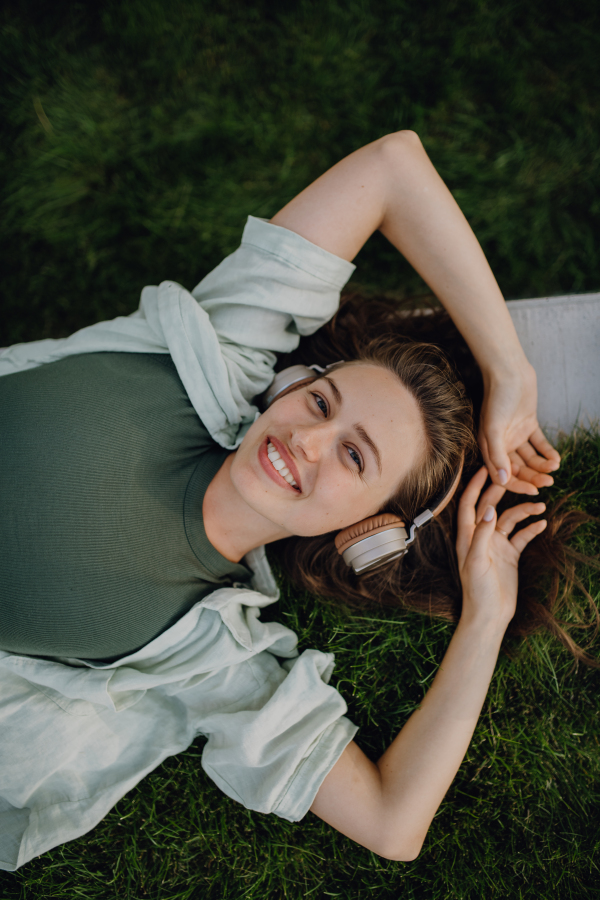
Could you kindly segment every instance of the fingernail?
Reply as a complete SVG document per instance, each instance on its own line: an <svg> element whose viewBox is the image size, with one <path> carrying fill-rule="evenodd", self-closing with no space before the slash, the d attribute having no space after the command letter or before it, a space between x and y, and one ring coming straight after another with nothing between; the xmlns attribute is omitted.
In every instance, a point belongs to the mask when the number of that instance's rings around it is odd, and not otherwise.
<svg viewBox="0 0 600 900"><path fill-rule="evenodd" d="M489 522L493 520L494 516L494 509L492 506L488 506L485 511L483 515L483 520L487 522Z"/></svg>
<svg viewBox="0 0 600 900"><path fill-rule="evenodd" d="M501 484L504 485L508 482L508 475L505 469L499 469L498 472L498 476Z"/></svg>

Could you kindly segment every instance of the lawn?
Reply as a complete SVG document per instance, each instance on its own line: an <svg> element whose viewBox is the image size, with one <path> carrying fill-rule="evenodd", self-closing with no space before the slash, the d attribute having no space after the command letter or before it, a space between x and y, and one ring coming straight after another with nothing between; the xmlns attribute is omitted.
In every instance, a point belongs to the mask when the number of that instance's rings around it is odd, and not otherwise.
<svg viewBox="0 0 600 900"><path fill-rule="evenodd" d="M2 300L0 310L0 344L65 335L85 325L136 309L141 286L171 277L190 288L236 246L247 214L267 217L344 154L392 130L414 128L468 217L509 299L600 289L600 259L595 239L600 227L600 6L591 0L419 2L411 0L234 3L199 0L129 0L125 3L9 0L0 13L0 58L4 71L0 128ZM200 769L201 741L167 762L128 794L94 831L0 878L1 900L91 899L220 900L341 897L356 900L597 899L600 855L600 671L577 668L552 639L540 636L502 656L470 751L434 822L422 853L414 863L384 862L309 815L299 825L249 812L220 794ZM336 653L334 681L347 700L361 746L375 758L419 702L451 636L451 626L410 614L373 612L350 616L285 583L275 615L299 633L301 647L317 646ZM565 439L563 466L547 499L574 492L570 502L600 516L600 436L581 433ZM358 257L357 286L411 295L426 290L417 275L382 238L374 238ZM598 556L600 528L593 522L576 538L577 548ZM600 603L599 574L584 570L582 578Z"/></svg>

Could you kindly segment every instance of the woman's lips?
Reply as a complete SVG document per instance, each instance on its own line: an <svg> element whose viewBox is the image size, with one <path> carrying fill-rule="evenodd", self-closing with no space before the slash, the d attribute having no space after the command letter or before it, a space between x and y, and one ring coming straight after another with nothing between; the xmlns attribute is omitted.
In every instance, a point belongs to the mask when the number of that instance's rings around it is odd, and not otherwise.
<svg viewBox="0 0 600 900"><path fill-rule="evenodd" d="M297 495L301 492L301 483L298 471L291 459L288 452L283 444L275 438L268 436L261 444L259 449L258 456L261 465L265 472L276 484L285 488ZM269 442L273 444L291 473L298 487L294 487L285 480L273 466L268 456L268 446Z"/></svg>

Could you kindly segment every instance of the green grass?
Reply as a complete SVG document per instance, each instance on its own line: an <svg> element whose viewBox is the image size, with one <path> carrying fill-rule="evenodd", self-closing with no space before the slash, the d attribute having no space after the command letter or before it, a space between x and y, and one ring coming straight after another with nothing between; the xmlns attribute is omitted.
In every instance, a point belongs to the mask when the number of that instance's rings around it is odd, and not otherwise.
<svg viewBox="0 0 600 900"><path fill-rule="evenodd" d="M593 0L511 2L507 0L377 0L316 0L285 3L190 0L111 0L88 5L67 0L8 0L1 17L0 55L6 78L0 102L2 200L0 239L3 288L1 339L10 342L68 333L78 326L135 309L142 285L173 277L190 287L237 244L246 214L269 216L327 167L360 145L398 128L415 128L467 214L508 298L597 289L600 284L599 226L600 6ZM357 280L364 285L418 291L423 284L381 237L360 253Z"/></svg>
<svg viewBox="0 0 600 900"><path fill-rule="evenodd" d="M95 320L133 311L142 285L173 277L190 287L237 244L246 214L269 216L327 166L360 145L398 128L415 128L468 216L509 298L599 289L600 175L600 6L591 0L417 2L411 0L232 3L201 0L137 0L91 3L12 1L0 13L0 57L6 78L0 102L2 209L0 220L2 291L0 344L66 334ZM598 898L600 826L599 672L573 668L569 656L549 639L539 636L500 663L466 761L436 817L420 859L407 864L382 861L309 816L297 826L244 810L218 792L200 769L201 742L167 762L126 796L92 833L36 859L14 875L0 874L2 900L153 898L157 900L330 897L417 900ZM286 585L276 615L299 632L301 644L336 652L335 682L347 699L364 750L376 757L419 702L451 635L450 626L395 612L350 617ZM580 435L566 443L564 463L551 496L575 490L577 503L600 515L600 436ZM374 239L359 257L355 282L368 288L418 293L423 283L382 239ZM600 529L590 524L577 540L578 547L598 555ZM584 574L593 595L600 600L598 574Z"/></svg>

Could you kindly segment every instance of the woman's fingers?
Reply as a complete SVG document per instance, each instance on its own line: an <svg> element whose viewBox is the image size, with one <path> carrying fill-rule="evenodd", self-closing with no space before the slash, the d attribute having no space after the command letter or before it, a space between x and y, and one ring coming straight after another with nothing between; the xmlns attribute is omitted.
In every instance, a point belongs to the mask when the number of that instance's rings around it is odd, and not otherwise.
<svg viewBox="0 0 600 900"><path fill-rule="evenodd" d="M488 477L488 469L483 465L470 480L463 492L459 503L458 516L459 524L463 521L474 522L475 507L482 489Z"/></svg>
<svg viewBox="0 0 600 900"><path fill-rule="evenodd" d="M512 477L507 486L510 491L517 494L523 494L531 496L536 496L539 492L537 487L529 482L515 477Z"/></svg>
<svg viewBox="0 0 600 900"><path fill-rule="evenodd" d="M468 510L474 511L475 505L488 476L488 469L483 465L470 480L463 492L460 500L458 516L459 514L459 521L462 515L466 515Z"/></svg>
<svg viewBox="0 0 600 900"><path fill-rule="evenodd" d="M517 450L510 454L512 470L512 476L507 488L515 493L527 494L531 496L535 495L539 492L539 488L552 486L554 480L549 474L545 474L529 467Z"/></svg>
<svg viewBox="0 0 600 900"><path fill-rule="evenodd" d="M502 498L506 492L505 488L492 483L492 484L488 486L481 496L477 505L476 516L476 522L479 523L482 518L486 508L491 505L491 506L496 507L498 503Z"/></svg>
<svg viewBox="0 0 600 900"><path fill-rule="evenodd" d="M493 536L497 523L497 516L496 509L491 505L487 505L480 520L478 522L473 534L470 550L476 554L485 551Z"/></svg>
<svg viewBox="0 0 600 900"><path fill-rule="evenodd" d="M548 474L540 471L535 468L535 461L540 459L534 454L535 458L533 467L529 466L527 461L521 455L519 451L514 451L510 455L512 471L513 477L516 483L525 482L534 486L535 488L548 487L554 483L554 479Z"/></svg>
<svg viewBox="0 0 600 900"><path fill-rule="evenodd" d="M496 427L494 428L481 429L479 437L479 441L483 457L490 476L495 483L502 486L508 484L511 474L511 469L509 456L505 444L505 438L504 431Z"/></svg>
<svg viewBox="0 0 600 900"><path fill-rule="evenodd" d="M516 452L522 461L522 465L525 465L538 472L547 472L550 464L548 459L538 454L538 453L528 440L517 448Z"/></svg>
<svg viewBox="0 0 600 900"><path fill-rule="evenodd" d="M479 496L488 476L487 467L482 467L471 479L463 492L459 503L457 520L458 524L458 530L456 548L460 566L468 552L476 525L476 507Z"/></svg>
<svg viewBox="0 0 600 900"><path fill-rule="evenodd" d="M561 460L560 455L550 443L539 426L538 426L530 436L528 441L518 449L521 454L529 466L543 472L553 471L559 468Z"/></svg>
<svg viewBox="0 0 600 900"><path fill-rule="evenodd" d="M553 454L552 459L541 457L529 441L525 442L510 454L512 473L512 478L508 485L509 489L517 493L523 493L531 495L537 493L539 488L552 486L554 479L547 473L556 469L560 461L560 457L545 438L538 427L533 434L540 438L540 446Z"/></svg>
<svg viewBox="0 0 600 900"><path fill-rule="evenodd" d="M544 519L533 523L518 531L509 541L520 555L531 540L544 531L547 525L547 521Z"/></svg>
<svg viewBox="0 0 600 900"><path fill-rule="evenodd" d="M528 502L513 507L504 511L498 519L497 528L505 533L509 536L514 528L518 523L531 516L543 513L546 507L545 503L541 502L536 503L532 502Z"/></svg>

